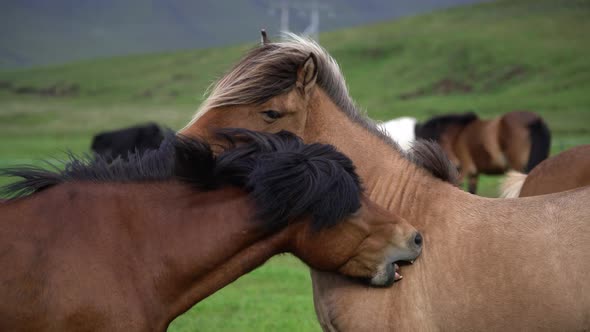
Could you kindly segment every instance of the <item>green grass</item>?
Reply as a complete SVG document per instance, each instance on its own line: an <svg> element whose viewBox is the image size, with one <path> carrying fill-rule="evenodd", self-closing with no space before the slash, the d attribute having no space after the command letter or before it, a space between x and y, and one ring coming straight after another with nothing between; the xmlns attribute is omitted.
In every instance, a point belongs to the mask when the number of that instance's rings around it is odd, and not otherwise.
<svg viewBox="0 0 590 332"><path fill-rule="evenodd" d="M524 0L504 0L496 2L452 9L391 22L321 34L322 43L339 62L345 74L353 97L375 119L384 120L404 115L414 116L421 120L440 113L475 110L483 117L491 117L516 109L528 109L539 113L546 119L553 133L552 154L590 141L590 43L586 40L590 27L590 1ZM94 132L153 120L177 130L188 122L201 101L206 87L231 66L250 45L189 51L167 54L113 58L51 67L0 73L0 167L20 163L34 162L47 156L60 155L68 149L78 152L87 151ZM300 330L317 330L307 269L290 256L283 256L244 277L200 304L174 322L172 331L207 330L223 331ZM51 97L17 94L1 86L8 84L14 87L43 88L76 84L80 88L77 96ZM480 195L496 196L498 177L483 176L480 183ZM432 88L443 80L452 81L470 87L470 93L452 90L445 93ZM413 99L400 96L423 91ZM0 184L8 182L7 178L0 178Z"/></svg>
<svg viewBox="0 0 590 332"><path fill-rule="evenodd" d="M172 331L301 331L309 331L320 330L313 309L311 284L308 268L291 255L284 255L275 258L260 268L247 275L195 306L187 313L174 321L170 329Z"/></svg>

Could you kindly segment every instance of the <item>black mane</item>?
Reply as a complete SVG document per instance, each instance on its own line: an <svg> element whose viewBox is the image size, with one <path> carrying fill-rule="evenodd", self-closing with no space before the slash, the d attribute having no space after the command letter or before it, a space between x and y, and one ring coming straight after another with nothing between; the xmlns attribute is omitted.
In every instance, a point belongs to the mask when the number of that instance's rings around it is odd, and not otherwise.
<svg viewBox="0 0 590 332"><path fill-rule="evenodd" d="M127 155L127 161L120 158L111 163L100 156L90 156L76 157L71 153L63 171L51 163L51 170L29 166L0 169L0 176L16 176L24 179L1 188L1 195L15 198L32 194L62 183L75 181L118 182L162 181L175 179L194 186L199 190L210 190L229 185L242 187L253 198L257 208L257 216L272 229L283 227L295 219L307 215L311 216L314 230L331 226L360 208L361 184L351 160L330 145L316 144L305 145L296 135L283 131L277 134L260 133L242 129L224 129L218 134L222 141L223 151L215 157L210 145L203 141L167 133L159 149Z"/></svg>
<svg viewBox="0 0 590 332"><path fill-rule="evenodd" d="M451 163L446 154L438 144L439 143L429 140L419 139L413 143L411 148L406 155L409 160L418 166L426 170L435 177L458 187L459 183L458 179L459 175L455 166Z"/></svg>
<svg viewBox="0 0 590 332"><path fill-rule="evenodd" d="M88 154L77 156L72 153L68 153L67 159L54 162L45 160L44 163L48 165L48 169L41 167L29 165L11 167L0 169L0 176L19 177L23 180L2 187L0 195L15 198L26 196L46 189L59 184L75 181L110 182L131 182L167 180L174 176L175 152L175 136L173 132L167 131L165 140L157 150L148 150L142 153L130 153L124 158L113 159L96 154L92 155ZM62 171L60 164L64 165Z"/></svg>
<svg viewBox="0 0 590 332"><path fill-rule="evenodd" d="M415 126L415 133L416 139L422 139L439 141L442 133L451 125L457 125L464 126L479 118L473 111L460 114L449 114L433 117L422 123L417 123Z"/></svg>

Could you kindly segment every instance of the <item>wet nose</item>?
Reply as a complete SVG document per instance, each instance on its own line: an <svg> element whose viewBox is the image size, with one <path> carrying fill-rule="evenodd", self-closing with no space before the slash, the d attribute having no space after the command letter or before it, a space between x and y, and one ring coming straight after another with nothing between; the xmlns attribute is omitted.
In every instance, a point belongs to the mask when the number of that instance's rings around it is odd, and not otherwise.
<svg viewBox="0 0 590 332"><path fill-rule="evenodd" d="M414 237L414 244L419 247L422 246L423 240L423 239L422 235L418 232L417 231Z"/></svg>

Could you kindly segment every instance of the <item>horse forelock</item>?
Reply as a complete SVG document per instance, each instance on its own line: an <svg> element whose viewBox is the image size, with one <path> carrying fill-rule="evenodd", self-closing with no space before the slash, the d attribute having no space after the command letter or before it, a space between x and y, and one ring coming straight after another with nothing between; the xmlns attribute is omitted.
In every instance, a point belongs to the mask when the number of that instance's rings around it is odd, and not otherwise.
<svg viewBox="0 0 590 332"><path fill-rule="evenodd" d="M256 203L258 218L266 222L269 229L278 229L301 217L308 216L312 219L312 228L316 230L326 227L332 226L360 208L360 197L362 190L360 180L350 159L330 145L320 144L304 144L300 138L288 132L283 131L277 134L249 131L242 129L229 129L220 132L225 135L229 135L230 141L242 141L242 145L219 156L218 176L228 176L231 183L244 187Z"/></svg>

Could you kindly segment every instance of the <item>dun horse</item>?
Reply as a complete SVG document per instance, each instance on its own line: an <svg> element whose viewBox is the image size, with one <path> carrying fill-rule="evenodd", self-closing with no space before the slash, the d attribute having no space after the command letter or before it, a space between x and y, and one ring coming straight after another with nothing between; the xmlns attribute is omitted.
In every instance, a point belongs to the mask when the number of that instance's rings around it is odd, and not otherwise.
<svg viewBox="0 0 590 332"><path fill-rule="evenodd" d="M344 79L336 63L325 50L312 41L292 35L284 42L266 43L253 49L213 86L210 94L193 120L181 132L187 135L209 134L212 128L237 126L271 132L287 129L295 132L307 142L320 142L334 145L354 161L370 199L390 211L398 212L424 234L426 246L419 260L404 270L405 281L384 290L369 289L332 273L312 271L315 306L323 328L330 331L403 331L566 330L581 331L590 325L590 245L590 189L517 200L488 199L469 194L441 179L452 180L452 167L440 149L428 143L417 143L409 157L398 146L355 106L348 93Z"/></svg>
<svg viewBox="0 0 590 332"><path fill-rule="evenodd" d="M173 319L199 301L260 265L273 255L282 252L291 252L314 268L368 280L374 286L385 286L400 278L394 261L413 260L420 254L422 239L415 229L406 222L362 199L359 181L350 160L330 146L317 144L307 145L291 134L283 132L276 136L242 131L225 132L223 139L239 144L214 157L209 146L200 141L169 137L158 151L147 152L144 156L131 155L128 163L117 159L111 166L103 159L88 161L73 159L61 173L31 167L4 170L4 174L20 176L25 180L8 186L8 191L23 197L0 204L0 331L38 331L95 330L114 331L164 330Z"/></svg>
<svg viewBox="0 0 590 332"><path fill-rule="evenodd" d="M569 149L538 164L528 175L517 172L509 172L501 187L501 197L508 198L524 197L541 195L569 190L590 185L590 145L584 145Z"/></svg>
<svg viewBox="0 0 590 332"><path fill-rule="evenodd" d="M468 191L476 194L478 174L502 174L511 169L523 172L528 172L540 162L548 157L550 145L550 132L542 118L533 112L515 111L490 120L479 119L475 113L454 114L435 117L423 123L416 125L416 139L430 139L438 142L455 165L460 169L460 179L468 178Z"/></svg>

